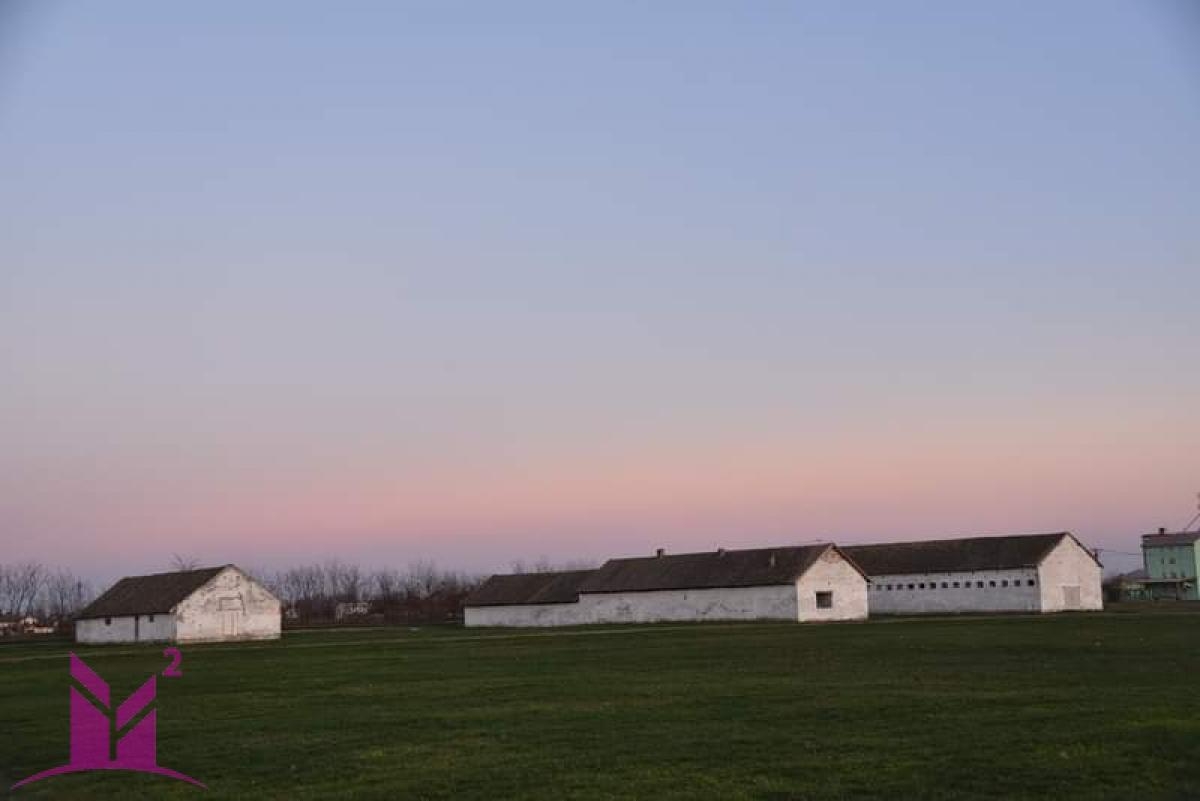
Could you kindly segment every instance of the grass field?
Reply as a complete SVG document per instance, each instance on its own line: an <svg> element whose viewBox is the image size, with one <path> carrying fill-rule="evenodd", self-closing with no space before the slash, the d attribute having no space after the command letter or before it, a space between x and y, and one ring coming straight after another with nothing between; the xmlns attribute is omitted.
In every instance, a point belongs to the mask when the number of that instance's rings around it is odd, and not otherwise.
<svg viewBox="0 0 1200 801"><path fill-rule="evenodd" d="M207 791L165 779L113 772L53 778L15 790L13 798L545 799L1042 798L1071 799L1200 798L1200 615L1137 614L876 621L859 625L715 624L537 631L380 629L290 633L280 643L185 646L182 679L159 678L159 762L207 782ZM5 788L29 774L67 761L67 643L0 646L0 782ZM111 683L119 701L165 663L160 648L112 646L76 650Z"/></svg>

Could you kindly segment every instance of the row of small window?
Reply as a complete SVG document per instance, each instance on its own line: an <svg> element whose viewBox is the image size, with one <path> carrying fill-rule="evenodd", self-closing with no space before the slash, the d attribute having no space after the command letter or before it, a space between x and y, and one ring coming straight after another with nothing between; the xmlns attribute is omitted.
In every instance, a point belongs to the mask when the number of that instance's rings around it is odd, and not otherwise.
<svg viewBox="0 0 1200 801"><path fill-rule="evenodd" d="M994 588L998 586L1006 588L1010 586L1015 587L1022 587L1021 580L1017 579L1010 581L1006 579L985 581L979 580L973 583L969 581L961 582L957 581L951 582L942 581L940 585L941 589L969 589L973 587L979 589L987 587ZM917 589L924 590L934 590L939 589L938 582L920 582L916 583L900 584L873 585L876 591L911 590ZM1028 579L1026 585L1030 587L1036 586L1035 579Z"/></svg>

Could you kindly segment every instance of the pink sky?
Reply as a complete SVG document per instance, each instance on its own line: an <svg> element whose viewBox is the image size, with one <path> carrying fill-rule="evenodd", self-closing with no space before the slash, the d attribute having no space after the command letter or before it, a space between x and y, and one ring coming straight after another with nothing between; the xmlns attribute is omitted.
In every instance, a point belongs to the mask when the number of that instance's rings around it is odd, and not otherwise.
<svg viewBox="0 0 1200 801"><path fill-rule="evenodd" d="M0 41L0 561L33 558L100 577L165 568L172 553L266 567L335 556L369 565L432 559L444 567L486 572L544 555L553 560L829 539L843 543L1069 529L1090 545L1135 552L1141 532L1189 519L1200 482L1196 305L1200 294L1200 106L1195 45L1172 4L768 3L525 4L364 4L352 16L329 4L218 4L197 12L171 3L27 4Z"/></svg>

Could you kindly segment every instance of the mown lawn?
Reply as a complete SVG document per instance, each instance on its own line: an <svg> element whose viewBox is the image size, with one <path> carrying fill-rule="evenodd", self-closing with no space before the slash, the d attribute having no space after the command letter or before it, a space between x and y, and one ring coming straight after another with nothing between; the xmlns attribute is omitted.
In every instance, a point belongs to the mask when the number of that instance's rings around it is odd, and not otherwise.
<svg viewBox="0 0 1200 801"><path fill-rule="evenodd" d="M938 798L1200 799L1200 615L1139 614L884 621L835 625L729 624L579 629L549 632L390 629L288 634L281 643L184 647L183 678L159 680L159 763L206 781L207 791L165 779L113 772L54 778L15 790L12 798L379 799L649 799ZM67 647L65 643L0 646L0 784L67 761ZM165 662L158 647L78 648L122 699Z"/></svg>

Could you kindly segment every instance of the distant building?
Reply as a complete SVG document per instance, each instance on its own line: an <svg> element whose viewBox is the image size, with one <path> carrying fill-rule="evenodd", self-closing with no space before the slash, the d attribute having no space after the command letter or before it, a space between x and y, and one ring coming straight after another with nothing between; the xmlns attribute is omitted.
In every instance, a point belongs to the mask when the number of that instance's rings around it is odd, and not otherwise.
<svg viewBox="0 0 1200 801"><path fill-rule="evenodd" d="M1168 532L1160 527L1157 533L1142 536L1142 545L1146 592L1149 599L1200 600L1197 590L1197 578L1199 566L1197 543L1200 538L1200 532Z"/></svg>
<svg viewBox="0 0 1200 801"><path fill-rule="evenodd" d="M367 616L370 611L370 603L366 601L358 601L356 602L337 602L335 609L335 620L340 621L357 618L362 618Z"/></svg>
<svg viewBox="0 0 1200 801"><path fill-rule="evenodd" d="M1148 575L1144 569L1140 569L1113 576L1104 582L1105 601L1110 602L1137 601L1146 600L1150 597L1148 593L1146 582Z"/></svg>
<svg viewBox="0 0 1200 801"><path fill-rule="evenodd" d="M281 602L259 583L231 564L219 567L123 578L80 613L75 624L76 641L84 643L195 642L279 638L281 628Z"/></svg>
<svg viewBox="0 0 1200 801"><path fill-rule="evenodd" d="M867 580L862 571L835 546L827 544L667 555L660 550L656 556L609 560L598 570L492 576L464 601L466 626L552 626L603 623L638 623L667 621L756 620L825 621L867 618Z"/></svg>
<svg viewBox="0 0 1200 801"><path fill-rule="evenodd" d="M869 595L871 614L942 614L1004 612L1053 612L1102 609L1101 566L1092 553L1067 532L1049 534L1018 535L849 546L842 549L872 577Z"/></svg>

